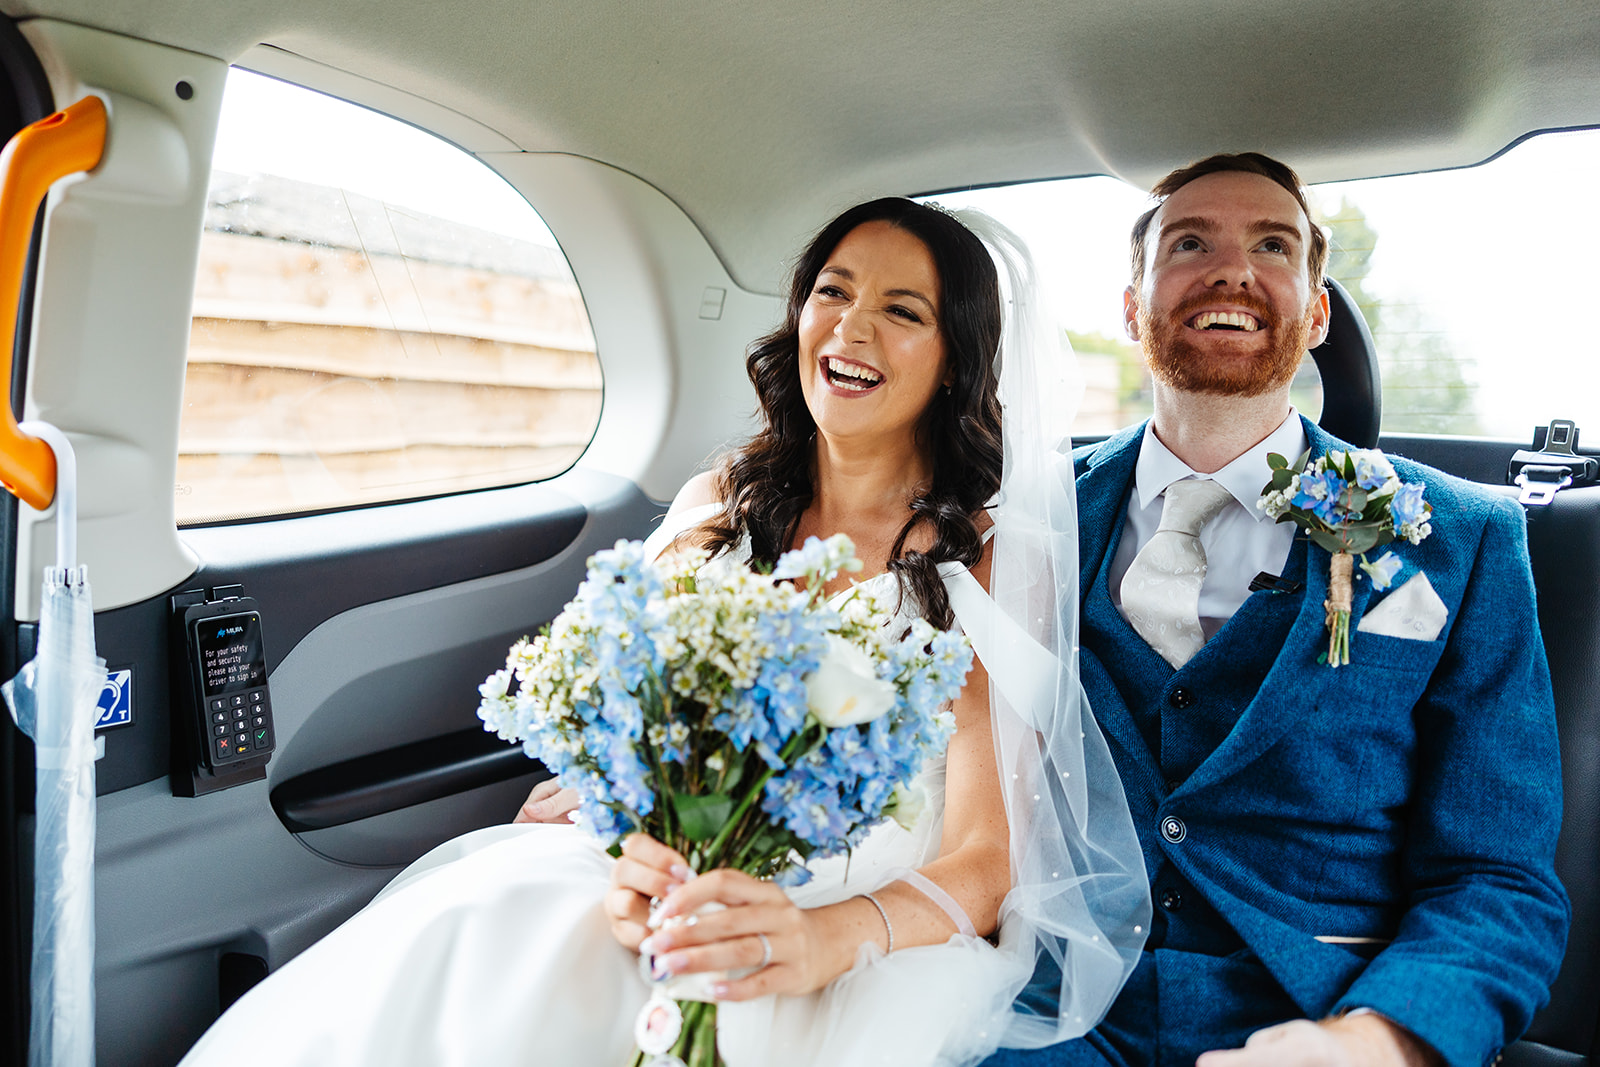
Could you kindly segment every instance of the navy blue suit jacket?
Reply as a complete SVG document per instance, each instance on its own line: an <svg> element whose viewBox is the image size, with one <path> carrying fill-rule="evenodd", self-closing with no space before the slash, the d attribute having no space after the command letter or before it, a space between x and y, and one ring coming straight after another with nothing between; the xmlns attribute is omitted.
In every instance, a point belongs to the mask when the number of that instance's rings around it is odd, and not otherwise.
<svg viewBox="0 0 1600 1067"><path fill-rule="evenodd" d="M1423 570L1450 612L1444 631L1431 642L1356 631L1355 622L1382 597L1357 570L1349 665L1334 669L1316 661L1327 645L1323 603L1328 585L1328 553L1299 538L1306 584L1281 648L1265 650L1260 685L1180 782L1170 782L1129 707L1148 696L1120 693L1106 662L1127 649L1083 646L1083 683L1119 766L1151 872L1168 861L1205 897L1310 1019L1358 1006L1375 1009L1424 1038L1452 1064L1481 1064L1522 1032L1545 1000L1562 957L1571 908L1552 867L1561 807L1559 760L1548 669L1538 628L1522 511L1515 503L1432 469L1395 458L1401 479L1426 483L1434 533L1418 545L1390 545L1405 564L1391 590ZM1121 536L1143 425L1074 453L1079 508L1082 588L1088 595ZM1313 455L1346 446L1306 421ZM1223 683L1231 665L1197 658L1188 668ZM1160 830L1170 815L1185 828L1180 842Z"/></svg>

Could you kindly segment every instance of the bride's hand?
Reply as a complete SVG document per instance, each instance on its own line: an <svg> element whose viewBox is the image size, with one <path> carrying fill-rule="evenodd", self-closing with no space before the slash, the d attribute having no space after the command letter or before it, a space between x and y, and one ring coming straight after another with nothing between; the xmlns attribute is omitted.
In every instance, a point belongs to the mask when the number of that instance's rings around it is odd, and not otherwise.
<svg viewBox="0 0 1600 1067"><path fill-rule="evenodd" d="M622 855L611 870L611 889L604 899L604 909L616 940L626 948L637 952L641 942L650 932L648 925L651 898L664 898L687 882L692 876L686 860L681 854L645 834L634 834L623 840Z"/></svg>
<svg viewBox="0 0 1600 1067"><path fill-rule="evenodd" d="M719 1000L740 1001L776 993L801 994L820 988L843 970L833 958L815 912L797 907L779 887L732 869L718 869L694 879L668 896L658 914L663 920L678 916L693 916L693 920L661 926L640 949L656 957L656 967L672 974L759 969L744 977L720 982L713 990ZM726 909L697 915L695 911L711 901L726 905Z"/></svg>
<svg viewBox="0 0 1600 1067"><path fill-rule="evenodd" d="M569 814L577 808L578 800L576 791L561 787L559 779L551 778L535 786L513 820L513 824L524 823L548 823L567 824L571 822Z"/></svg>

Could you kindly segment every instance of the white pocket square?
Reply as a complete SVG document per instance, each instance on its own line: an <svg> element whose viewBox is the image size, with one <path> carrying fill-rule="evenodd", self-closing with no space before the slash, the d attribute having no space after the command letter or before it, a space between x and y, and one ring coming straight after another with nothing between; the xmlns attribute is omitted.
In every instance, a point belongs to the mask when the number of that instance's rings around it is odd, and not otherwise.
<svg viewBox="0 0 1600 1067"><path fill-rule="evenodd" d="M1449 612L1424 573L1419 572L1366 613L1356 627L1359 632L1377 633L1398 638L1428 641L1436 639L1443 628Z"/></svg>

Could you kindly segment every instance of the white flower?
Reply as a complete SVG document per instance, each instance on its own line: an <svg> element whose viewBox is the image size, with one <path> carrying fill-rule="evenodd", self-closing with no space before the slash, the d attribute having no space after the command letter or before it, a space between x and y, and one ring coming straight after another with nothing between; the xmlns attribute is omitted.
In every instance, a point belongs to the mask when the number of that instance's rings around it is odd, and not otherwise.
<svg viewBox="0 0 1600 1067"><path fill-rule="evenodd" d="M913 783L909 786L897 785L884 809L884 814L892 819L905 830L911 831L926 809L928 801L927 793L919 783Z"/></svg>
<svg viewBox="0 0 1600 1067"><path fill-rule="evenodd" d="M809 709L824 727L834 728L868 722L887 713L894 706L895 690L891 684L876 678L872 661L862 650L835 634L829 634L828 649L817 669L805 678Z"/></svg>
<svg viewBox="0 0 1600 1067"><path fill-rule="evenodd" d="M1371 578L1374 589L1378 591L1387 590L1402 567L1402 561L1392 552L1386 552L1383 556L1370 563L1363 558L1358 562L1361 569Z"/></svg>
<svg viewBox="0 0 1600 1067"><path fill-rule="evenodd" d="M482 698L489 701L495 701L505 697L508 692L511 675L511 669L501 669L490 675L479 687L479 691Z"/></svg>

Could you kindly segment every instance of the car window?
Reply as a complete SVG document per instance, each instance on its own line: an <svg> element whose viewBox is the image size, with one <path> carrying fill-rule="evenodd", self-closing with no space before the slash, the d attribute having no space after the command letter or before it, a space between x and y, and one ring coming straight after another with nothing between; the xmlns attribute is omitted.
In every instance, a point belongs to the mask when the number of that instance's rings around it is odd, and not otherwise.
<svg viewBox="0 0 1600 1067"><path fill-rule="evenodd" d="M1600 370L1577 312L1587 305L1593 249L1600 245L1600 218L1583 207L1587 192L1600 182L1600 129L1534 136L1485 164L1472 168L1313 186L1312 199L1333 240L1329 273L1353 293L1372 330L1382 366L1384 431L1484 436L1524 441L1553 418L1570 418L1600 437ZM943 194L932 198L951 207L981 207L1028 240L1059 321L1076 352L1085 388L1074 433L1106 434L1150 414L1148 371L1122 329L1121 295L1128 278L1128 229L1150 202L1144 192L1110 177L1091 177ZM1320 411L1320 385L1309 359L1292 389L1296 406L1314 418Z"/></svg>
<svg viewBox="0 0 1600 1067"><path fill-rule="evenodd" d="M560 474L583 452L599 421L602 378L587 313L567 262L538 214L509 184L465 151L398 120L292 85L234 69L227 80L202 237L179 437L176 512L180 525L328 509L531 481Z"/></svg>

